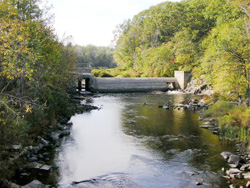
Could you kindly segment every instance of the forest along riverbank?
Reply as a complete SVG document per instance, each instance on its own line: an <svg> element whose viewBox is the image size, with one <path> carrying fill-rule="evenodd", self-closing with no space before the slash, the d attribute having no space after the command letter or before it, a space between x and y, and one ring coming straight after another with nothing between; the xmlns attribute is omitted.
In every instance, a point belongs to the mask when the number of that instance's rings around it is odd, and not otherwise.
<svg viewBox="0 0 250 188"><path fill-rule="evenodd" d="M195 187L199 185L202 187L228 187L230 183L222 177L221 168L227 166L226 162L220 154L224 151L234 152L235 148L231 142L221 140L209 130L200 128L201 123L198 119L198 114L191 110L180 108L163 109L165 108L158 108L171 100L173 104L178 104L183 101L190 101L195 98L200 100L201 96L165 93L160 95L154 94L140 94L123 94L105 95L88 101L93 105L101 107L101 111L94 111L77 115L71 118L72 124L71 135L62 141L62 145L57 148L57 154L55 158L55 163L59 168L58 186L63 187L76 186L85 187L116 187L120 185L134 187L162 187L166 186L171 187Z"/></svg>

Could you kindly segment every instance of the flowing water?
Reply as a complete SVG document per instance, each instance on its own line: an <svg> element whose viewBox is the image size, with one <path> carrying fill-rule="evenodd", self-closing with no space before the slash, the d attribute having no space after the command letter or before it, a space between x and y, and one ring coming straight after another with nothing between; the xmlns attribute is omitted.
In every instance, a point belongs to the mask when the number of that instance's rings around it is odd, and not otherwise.
<svg viewBox="0 0 250 188"><path fill-rule="evenodd" d="M58 182L60 187L113 188L127 187L130 188L168 188L197 187L196 182L199 181L204 183L200 187L228 187L227 181L223 179L219 173L221 168L226 165L220 154L223 151L232 151L233 147L226 143L220 141L218 137L207 130L199 128L198 114L187 110L167 110L157 107L171 100L175 103L182 101L186 101L197 96L178 94L159 95L147 94L113 94L111 95L104 95L99 98L94 98L92 104L101 107L101 109L78 115L76 115L70 119L73 123L71 135L67 138L63 140L61 147L58 148L56 159L60 174Z"/></svg>

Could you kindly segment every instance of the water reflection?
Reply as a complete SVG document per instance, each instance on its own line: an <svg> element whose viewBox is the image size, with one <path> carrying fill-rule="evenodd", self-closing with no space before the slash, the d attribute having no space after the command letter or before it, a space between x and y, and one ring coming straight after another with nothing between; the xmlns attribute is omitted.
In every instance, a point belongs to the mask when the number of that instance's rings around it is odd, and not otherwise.
<svg viewBox="0 0 250 188"><path fill-rule="evenodd" d="M226 144L219 141L218 137L206 130L200 129L197 114L190 111L176 110L166 110L157 107L163 105L166 101L171 100L175 103L185 100L189 100L192 96L184 95L166 95L132 94L122 95L110 95L94 99L93 104L99 106L103 106L102 110L75 116L72 118L73 126L71 136L64 141L58 152L57 163L60 169L60 187L156 187L196 187L195 182L199 179L204 179L204 183L203 187L224 187L228 186L226 182L215 173L225 164L219 155L221 151L225 150L229 151L233 149ZM72 182L79 182L79 184L72 185ZM142 105L146 102L149 105ZM88 181L80 182L84 180Z"/></svg>

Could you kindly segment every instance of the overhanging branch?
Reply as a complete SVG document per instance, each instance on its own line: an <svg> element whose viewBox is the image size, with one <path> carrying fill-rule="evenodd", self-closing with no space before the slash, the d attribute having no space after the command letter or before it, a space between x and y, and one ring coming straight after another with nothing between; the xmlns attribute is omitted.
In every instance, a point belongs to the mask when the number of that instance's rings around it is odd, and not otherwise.
<svg viewBox="0 0 250 188"><path fill-rule="evenodd" d="M241 5L240 7L245 13L245 15L246 13L249 18L250 18L250 14L247 10L247 8Z"/></svg>

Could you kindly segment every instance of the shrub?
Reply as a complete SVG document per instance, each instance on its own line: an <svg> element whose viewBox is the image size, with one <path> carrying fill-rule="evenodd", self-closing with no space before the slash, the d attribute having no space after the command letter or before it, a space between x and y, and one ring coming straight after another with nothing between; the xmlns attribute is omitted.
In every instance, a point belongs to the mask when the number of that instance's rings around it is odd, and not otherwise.
<svg viewBox="0 0 250 188"><path fill-rule="evenodd" d="M219 100L204 113L204 117L221 117L227 114L231 109L235 107L236 106L226 101L220 100Z"/></svg>

